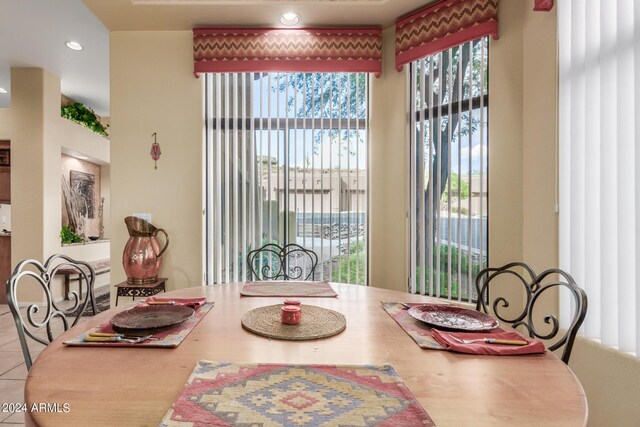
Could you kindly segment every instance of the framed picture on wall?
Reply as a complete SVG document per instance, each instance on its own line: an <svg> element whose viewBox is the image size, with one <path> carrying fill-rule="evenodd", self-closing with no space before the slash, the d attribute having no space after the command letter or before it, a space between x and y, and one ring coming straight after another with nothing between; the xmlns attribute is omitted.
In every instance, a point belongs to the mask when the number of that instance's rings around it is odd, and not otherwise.
<svg viewBox="0 0 640 427"><path fill-rule="evenodd" d="M70 173L70 184L71 190L77 194L81 202L79 207L80 209L80 214L89 218L94 218L95 185L95 175L79 171L71 170Z"/></svg>
<svg viewBox="0 0 640 427"><path fill-rule="evenodd" d="M10 149L4 148L0 150L0 166L10 166Z"/></svg>

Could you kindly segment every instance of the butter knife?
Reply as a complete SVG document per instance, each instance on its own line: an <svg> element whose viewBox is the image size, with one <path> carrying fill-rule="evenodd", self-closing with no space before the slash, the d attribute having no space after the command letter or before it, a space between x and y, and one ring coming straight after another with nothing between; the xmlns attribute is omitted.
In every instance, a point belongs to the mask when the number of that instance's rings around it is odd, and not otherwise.
<svg viewBox="0 0 640 427"><path fill-rule="evenodd" d="M151 339L152 335L143 336L139 337L126 337L120 334L94 333L90 333L82 339L86 342L118 342L139 343Z"/></svg>

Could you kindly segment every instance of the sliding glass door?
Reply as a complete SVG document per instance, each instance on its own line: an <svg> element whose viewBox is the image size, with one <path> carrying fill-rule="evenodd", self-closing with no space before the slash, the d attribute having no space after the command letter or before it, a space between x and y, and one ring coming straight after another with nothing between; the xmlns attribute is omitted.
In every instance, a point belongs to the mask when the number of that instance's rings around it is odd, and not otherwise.
<svg viewBox="0 0 640 427"><path fill-rule="evenodd" d="M367 201L368 75L359 73L221 73L207 75L205 85L205 156L206 168L205 219L206 239L205 258L206 284L246 281L246 256L248 252L267 243L287 244L296 243L317 253L319 260L314 279L366 284Z"/></svg>

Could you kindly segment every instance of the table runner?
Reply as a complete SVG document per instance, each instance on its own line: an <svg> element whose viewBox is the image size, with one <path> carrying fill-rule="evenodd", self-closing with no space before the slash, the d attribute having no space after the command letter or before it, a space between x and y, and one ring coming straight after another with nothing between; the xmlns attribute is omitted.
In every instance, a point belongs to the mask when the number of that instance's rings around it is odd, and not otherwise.
<svg viewBox="0 0 640 427"><path fill-rule="evenodd" d="M431 426L435 425L425 410L418 402L391 365L299 365L277 364L240 364L200 360L197 364L180 395L166 414L160 425L166 427L189 426L250 426L254 425L311 427L318 426Z"/></svg>
<svg viewBox="0 0 640 427"><path fill-rule="evenodd" d="M174 348L178 346L204 317L214 305L214 302L204 304L200 309L196 309L193 317L177 326L153 333L153 338L160 338L157 340L148 340L140 343L112 342L85 342L83 339L85 335L94 332L115 333L108 320L97 327L93 328L78 336L62 343L68 346L109 347L144 347L167 348Z"/></svg>
<svg viewBox="0 0 640 427"><path fill-rule="evenodd" d="M244 296L286 297L335 297L338 295L327 281L264 281L262 282L246 282L243 286L240 293Z"/></svg>

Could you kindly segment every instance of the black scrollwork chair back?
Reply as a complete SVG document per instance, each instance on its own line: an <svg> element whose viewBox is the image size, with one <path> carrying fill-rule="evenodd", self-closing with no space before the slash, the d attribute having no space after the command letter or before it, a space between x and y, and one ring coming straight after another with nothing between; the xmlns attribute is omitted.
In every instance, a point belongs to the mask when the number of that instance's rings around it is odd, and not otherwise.
<svg viewBox="0 0 640 427"><path fill-rule="evenodd" d="M95 300L93 294L95 275L94 269L87 262L77 261L62 254L55 254L48 258L44 264L32 259L23 260L16 266L8 280L6 288L8 304L15 322L27 369L31 369L32 361L28 340L29 339L46 346L58 335L73 326L80 320L81 314L91 301L93 313L96 313ZM62 309L56 299L64 298L62 280L53 280L59 268L74 269L86 283L88 291L81 298L75 290L68 293L68 308ZM21 304L20 300L26 301Z"/></svg>
<svg viewBox="0 0 640 427"><path fill-rule="evenodd" d="M248 253L247 260L247 264L249 276L249 280L265 281L266 280L313 280L315 271L318 261L318 256L314 251L306 249L299 245L295 244L289 244L283 247L273 243L270 243Z"/></svg>
<svg viewBox="0 0 640 427"><path fill-rule="evenodd" d="M570 274L560 269L549 269L537 275L530 266L521 262L515 262L496 268L488 268L480 271L476 279L476 287L478 294L476 309L493 315L499 319L515 328L521 327L525 329L529 337L547 341L547 348L552 351L562 348L561 359L568 364L576 335L585 318L588 304L586 293L575 282ZM554 314L542 313L541 304L536 305L543 295L552 296L552 289L566 289L572 300L571 321L565 332L561 331L558 319ZM507 285L519 285L527 299L522 300L522 310L519 309L520 305L515 302L515 298L510 298L515 306L508 310L511 304L507 297L496 295L495 283L500 282L504 284L507 278L511 279ZM502 276L502 280L497 279Z"/></svg>

